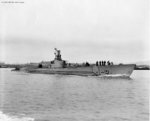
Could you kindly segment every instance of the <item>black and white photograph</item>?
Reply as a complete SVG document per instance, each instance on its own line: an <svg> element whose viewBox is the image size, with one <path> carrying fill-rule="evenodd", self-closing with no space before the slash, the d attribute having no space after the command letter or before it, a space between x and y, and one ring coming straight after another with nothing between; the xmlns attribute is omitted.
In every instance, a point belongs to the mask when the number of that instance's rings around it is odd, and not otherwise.
<svg viewBox="0 0 150 121"><path fill-rule="evenodd" d="M149 117L150 63L150 0L0 0L0 121L149 121Z"/></svg>

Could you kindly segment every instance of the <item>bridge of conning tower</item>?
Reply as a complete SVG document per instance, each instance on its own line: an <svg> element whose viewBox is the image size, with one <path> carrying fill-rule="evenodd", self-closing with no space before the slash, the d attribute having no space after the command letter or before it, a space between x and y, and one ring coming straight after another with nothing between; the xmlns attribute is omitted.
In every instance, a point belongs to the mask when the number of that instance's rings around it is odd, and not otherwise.
<svg viewBox="0 0 150 121"><path fill-rule="evenodd" d="M60 51L61 53L61 51L56 48L53 50L55 50L54 55L55 53L55 60L62 60L61 57Z"/></svg>

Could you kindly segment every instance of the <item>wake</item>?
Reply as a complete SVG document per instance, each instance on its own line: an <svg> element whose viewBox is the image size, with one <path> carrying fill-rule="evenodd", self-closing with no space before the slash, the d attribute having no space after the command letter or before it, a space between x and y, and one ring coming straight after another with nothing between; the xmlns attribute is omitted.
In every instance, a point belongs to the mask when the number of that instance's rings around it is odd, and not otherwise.
<svg viewBox="0 0 150 121"><path fill-rule="evenodd" d="M20 117L16 116L11 116L7 115L0 111L0 121L34 121L34 119L32 118L26 117L22 117L18 116Z"/></svg>

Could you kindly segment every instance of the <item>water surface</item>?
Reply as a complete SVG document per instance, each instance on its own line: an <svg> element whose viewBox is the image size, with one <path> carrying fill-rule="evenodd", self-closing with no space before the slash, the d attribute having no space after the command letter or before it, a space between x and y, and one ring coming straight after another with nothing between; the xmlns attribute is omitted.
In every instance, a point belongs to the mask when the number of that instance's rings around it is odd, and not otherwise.
<svg viewBox="0 0 150 121"><path fill-rule="evenodd" d="M13 72L8 69L0 69L0 121L10 119L10 121L59 121L149 121L149 78L150 71L134 71L132 75L131 74L131 79L127 78L112 78L88 77L76 76L56 75L32 74L20 72Z"/></svg>

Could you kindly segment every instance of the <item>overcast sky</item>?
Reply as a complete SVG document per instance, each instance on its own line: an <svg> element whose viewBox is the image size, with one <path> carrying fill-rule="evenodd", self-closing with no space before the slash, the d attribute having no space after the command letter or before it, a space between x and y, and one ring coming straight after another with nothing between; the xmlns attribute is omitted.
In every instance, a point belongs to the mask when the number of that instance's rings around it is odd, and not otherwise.
<svg viewBox="0 0 150 121"><path fill-rule="evenodd" d="M149 35L148 30L149 26L148 25L148 0L24 0L24 3L0 3L0 61L4 61L8 63L19 63L47 61L54 59L54 49L55 47L61 50L62 54L62 58L71 62L83 62L85 61L94 62L98 60L108 60L116 62L135 62L139 61L150 60L148 49L149 45L148 38Z"/></svg>

